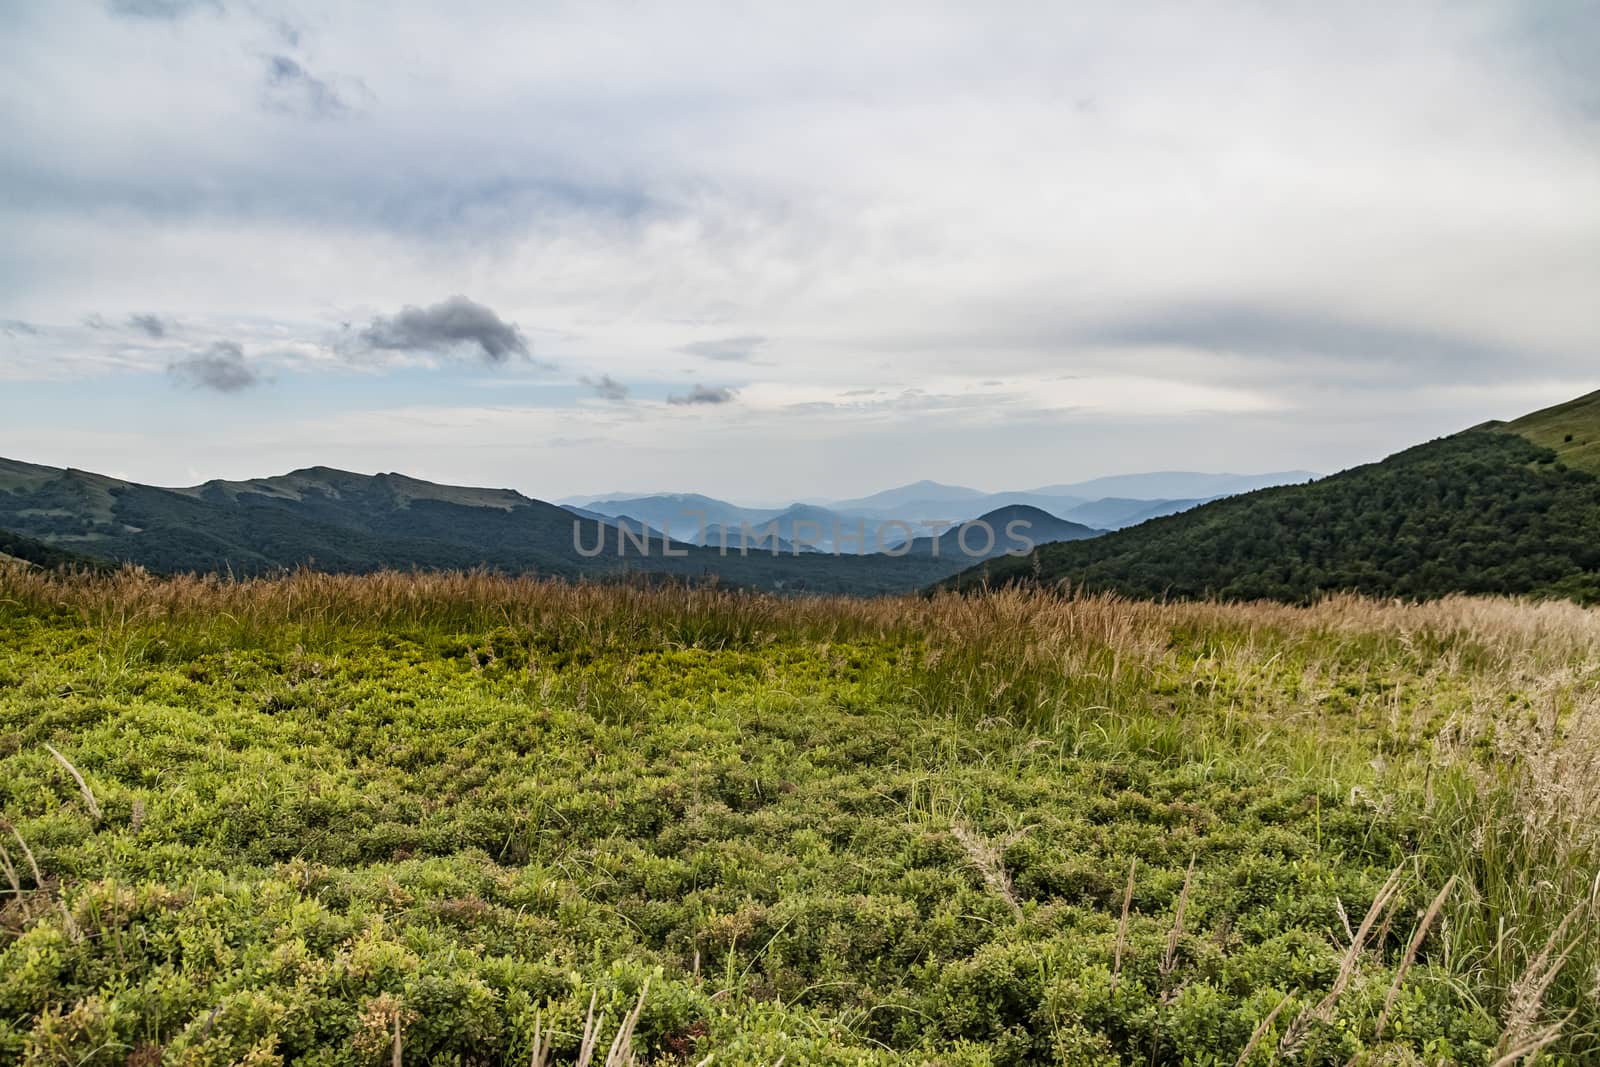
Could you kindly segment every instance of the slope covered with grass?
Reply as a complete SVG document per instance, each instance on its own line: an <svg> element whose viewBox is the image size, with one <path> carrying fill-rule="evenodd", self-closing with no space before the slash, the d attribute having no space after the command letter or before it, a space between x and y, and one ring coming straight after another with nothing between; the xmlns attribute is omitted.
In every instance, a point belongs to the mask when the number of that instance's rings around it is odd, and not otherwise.
<svg viewBox="0 0 1600 1067"><path fill-rule="evenodd" d="M1490 1062L1532 1041L1578 1061L1596 1054L1594 869L1600 620L1577 607L1462 600L1415 608L1344 599L1309 609L1148 604L1027 594L865 602L542 584L477 577L319 576L237 585L133 576L70 579L0 571L0 811L6 858L0 928L0 1063L529 1063L536 1028L570 1064L592 998L613 1024L649 983L634 1040L640 1063L1146 1064Z"/></svg>
<svg viewBox="0 0 1600 1067"><path fill-rule="evenodd" d="M1528 415L1499 427L1505 431L1516 434L1555 452L1558 460L1568 466L1600 475L1600 392L1595 392L1566 403Z"/></svg>

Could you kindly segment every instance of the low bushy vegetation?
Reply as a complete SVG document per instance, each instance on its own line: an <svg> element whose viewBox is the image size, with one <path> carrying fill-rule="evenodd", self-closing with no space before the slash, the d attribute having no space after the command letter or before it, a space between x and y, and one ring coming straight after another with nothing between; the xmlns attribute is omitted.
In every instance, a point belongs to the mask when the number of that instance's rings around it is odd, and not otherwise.
<svg viewBox="0 0 1600 1067"><path fill-rule="evenodd" d="M1419 606L1336 598L1310 607L1171 605L1015 591L970 597L786 600L699 589L570 586L469 575L296 576L260 583L0 571L0 1062L104 1064L599 1062L770 1064L1577 1064L1600 1056L1595 839L1600 829L1600 616L1568 604L1455 599Z"/></svg>

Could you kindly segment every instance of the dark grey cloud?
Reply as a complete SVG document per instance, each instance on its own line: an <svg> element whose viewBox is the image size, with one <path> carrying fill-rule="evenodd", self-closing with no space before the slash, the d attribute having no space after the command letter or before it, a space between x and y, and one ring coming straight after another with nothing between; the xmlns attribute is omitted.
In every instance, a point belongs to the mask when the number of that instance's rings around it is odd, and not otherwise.
<svg viewBox="0 0 1600 1067"><path fill-rule="evenodd" d="M696 384L687 395L668 395L667 403L677 405L717 405L729 403L737 397L737 391L728 387L712 387Z"/></svg>
<svg viewBox="0 0 1600 1067"><path fill-rule="evenodd" d="M604 399L615 402L625 401L629 394L629 387L613 379L607 374L603 374L597 379L586 376L579 378L580 382L594 390L596 394Z"/></svg>
<svg viewBox="0 0 1600 1067"><path fill-rule="evenodd" d="M748 361L754 354L755 350L767 342L767 338L757 335L747 335L707 340L690 343L679 347L678 351L704 358L721 361L737 362Z"/></svg>
<svg viewBox="0 0 1600 1067"><path fill-rule="evenodd" d="M219 11L223 8L220 0L109 0L107 7L111 14L124 17L169 20L177 20L203 8Z"/></svg>
<svg viewBox="0 0 1600 1067"><path fill-rule="evenodd" d="M247 362L241 345L231 341L217 341L204 350L193 353L169 366L169 371L175 379L194 388L208 389L224 393L235 393L262 384L261 372Z"/></svg>
<svg viewBox="0 0 1600 1067"><path fill-rule="evenodd" d="M153 339L161 339L167 335L168 325L165 320L155 314L132 314L128 320L129 326L143 333Z"/></svg>
<svg viewBox="0 0 1600 1067"><path fill-rule="evenodd" d="M514 356L530 358L529 345L518 327L505 321L491 309L460 295L455 295L429 307L407 306L394 316L377 316L359 335L360 342L372 350L427 352L448 355L465 348L474 348L485 363L501 365Z"/></svg>
<svg viewBox="0 0 1600 1067"><path fill-rule="evenodd" d="M41 331L31 324L20 320L0 320L0 332L10 336L38 336Z"/></svg>
<svg viewBox="0 0 1600 1067"><path fill-rule="evenodd" d="M1429 374L1445 368L1460 372L1503 365L1519 355L1500 346L1451 335L1412 328L1264 306L1221 304L1178 306L1155 311L1075 333L1076 339L1114 345L1168 345L1253 357L1289 364L1302 357L1321 357L1358 364L1377 362Z"/></svg>
<svg viewBox="0 0 1600 1067"><path fill-rule="evenodd" d="M267 67L265 79L266 102L273 109L317 119L338 118L349 114L352 108L330 83L313 75L294 59L281 53L266 57Z"/></svg>

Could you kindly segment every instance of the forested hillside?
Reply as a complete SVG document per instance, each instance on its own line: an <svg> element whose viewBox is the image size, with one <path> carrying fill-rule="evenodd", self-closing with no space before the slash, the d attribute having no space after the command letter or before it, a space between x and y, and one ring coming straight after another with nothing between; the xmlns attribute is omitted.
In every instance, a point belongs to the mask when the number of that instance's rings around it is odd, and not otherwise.
<svg viewBox="0 0 1600 1067"><path fill-rule="evenodd" d="M1559 461L1554 450L1498 428L1484 428L1417 446L1389 458L1307 485L1268 489L1221 501L1089 541L1044 545L1030 557L992 560L953 579L962 588L1017 582L1061 583L1143 597L1310 600L1335 590L1419 599L1461 592L1566 596L1583 601L1600 600L1600 478Z"/></svg>

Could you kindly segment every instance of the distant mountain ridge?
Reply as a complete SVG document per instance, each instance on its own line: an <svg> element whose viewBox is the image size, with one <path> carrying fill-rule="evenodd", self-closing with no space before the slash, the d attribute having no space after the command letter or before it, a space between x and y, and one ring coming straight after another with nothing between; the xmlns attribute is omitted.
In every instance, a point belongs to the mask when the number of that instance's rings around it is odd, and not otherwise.
<svg viewBox="0 0 1600 1067"><path fill-rule="evenodd" d="M858 519L867 521L869 552L881 524L892 521L912 524L920 536L924 520L963 522L1006 506L1034 507L1059 519L1098 529L1117 529L1183 510L1225 494L1302 481L1317 476L1304 470L1251 475L1166 472L1115 476L1072 485L993 493L926 480L847 500L793 504L785 508L748 507L699 494L613 494L591 498L568 498L565 506L588 513L616 516L625 514L644 521L660 533L670 528L673 536L694 539L700 523L737 532L742 522L758 528L777 519L786 531L794 519L820 522L826 532L837 522L844 529L854 529ZM1175 496L1142 496L1130 491L1115 496L1100 489L1135 489L1141 487L1191 490ZM883 543L890 546L905 539L902 531L886 530Z"/></svg>
<svg viewBox="0 0 1600 1067"><path fill-rule="evenodd" d="M1251 475L1173 471L1107 476L1080 482L1042 487L1032 491L1043 495L1068 495L1089 498L1119 497L1141 499L1209 499L1317 479L1322 476L1303 469Z"/></svg>
<svg viewBox="0 0 1600 1067"><path fill-rule="evenodd" d="M946 485L928 479L881 491L865 497L835 501L827 501L827 507L844 512L870 512L888 508L901 508L913 503L932 500L951 502L977 499L989 495L979 490L965 487Z"/></svg>

